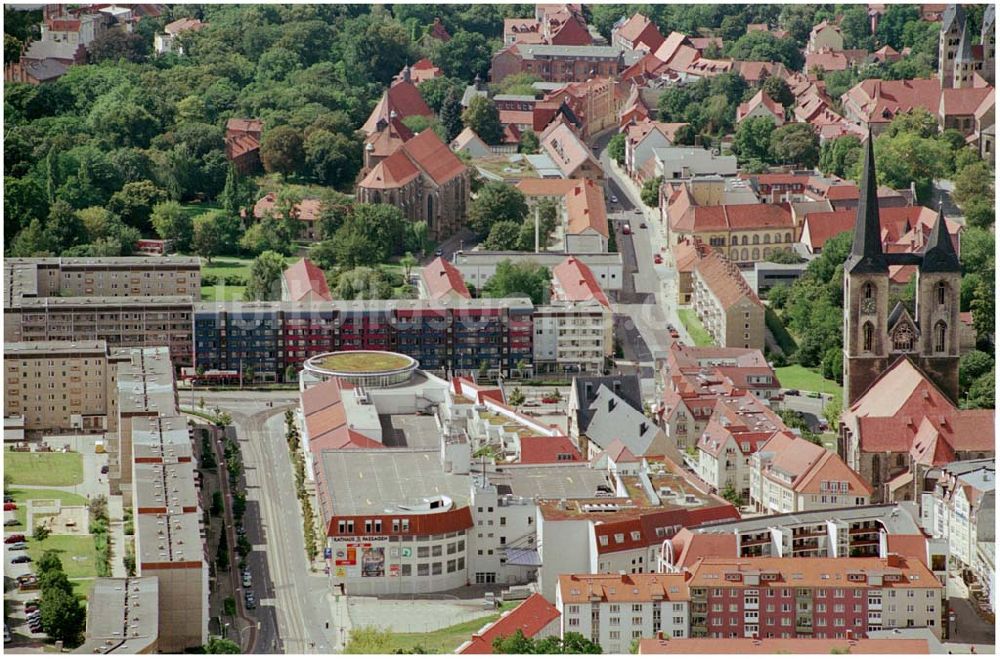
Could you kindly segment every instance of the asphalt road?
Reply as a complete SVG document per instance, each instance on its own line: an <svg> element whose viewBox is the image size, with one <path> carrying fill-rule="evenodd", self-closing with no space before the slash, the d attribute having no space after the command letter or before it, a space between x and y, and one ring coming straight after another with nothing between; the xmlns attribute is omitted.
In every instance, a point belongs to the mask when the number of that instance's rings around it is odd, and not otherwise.
<svg viewBox="0 0 1000 659"><path fill-rule="evenodd" d="M284 435L284 411L298 401L294 392L227 392L204 392L207 407L218 407L231 413L243 453L247 487L246 532L254 548L248 559L258 603L257 609L250 611L261 621L254 653L331 653L334 646L335 625L325 628L331 617L328 599L329 588L325 575L311 571L305 554L300 507L294 488L294 476ZM266 401L271 401L274 407L264 407Z"/></svg>

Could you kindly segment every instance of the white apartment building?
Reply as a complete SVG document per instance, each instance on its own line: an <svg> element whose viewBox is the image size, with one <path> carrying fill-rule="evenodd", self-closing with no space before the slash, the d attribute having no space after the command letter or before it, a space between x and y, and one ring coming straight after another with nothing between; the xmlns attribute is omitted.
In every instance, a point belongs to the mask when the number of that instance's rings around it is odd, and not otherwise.
<svg viewBox="0 0 1000 659"><path fill-rule="evenodd" d="M947 538L951 560L966 569L985 564L978 558L981 517L992 530L994 519L995 465L992 459L953 462L928 472L926 478L937 478L937 483L933 491L923 493L921 503L922 519L925 529L936 537Z"/></svg>
<svg viewBox="0 0 1000 659"><path fill-rule="evenodd" d="M574 302L566 301L536 308L534 316L534 329L533 354L536 371L555 370L560 372L601 374L606 358L612 351L611 329L612 325L612 313L598 302Z"/></svg>
<svg viewBox="0 0 1000 659"><path fill-rule="evenodd" d="M683 574L569 574L560 576L556 599L556 607L561 613L561 635L576 632L599 644L605 653L618 654L628 653L633 640L653 637L660 633L671 638L683 638L688 635L690 594Z"/></svg>

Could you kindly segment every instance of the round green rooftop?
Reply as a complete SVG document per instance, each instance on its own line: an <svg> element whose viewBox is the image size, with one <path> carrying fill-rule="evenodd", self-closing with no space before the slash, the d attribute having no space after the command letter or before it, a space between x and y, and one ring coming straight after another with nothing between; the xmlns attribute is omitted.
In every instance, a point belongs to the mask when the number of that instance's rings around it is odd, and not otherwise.
<svg viewBox="0 0 1000 659"><path fill-rule="evenodd" d="M408 366L414 361L407 356L395 353L387 352L351 351L325 355L315 360L314 364L321 369L341 373L368 373L399 370Z"/></svg>

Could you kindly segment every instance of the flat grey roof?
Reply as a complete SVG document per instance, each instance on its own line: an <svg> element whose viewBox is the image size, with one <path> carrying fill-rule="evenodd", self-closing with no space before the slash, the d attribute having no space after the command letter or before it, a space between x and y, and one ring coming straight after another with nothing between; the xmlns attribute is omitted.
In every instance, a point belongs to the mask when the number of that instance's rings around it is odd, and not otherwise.
<svg viewBox="0 0 1000 659"><path fill-rule="evenodd" d="M694 533L726 533L735 532L748 533L762 531L772 527L793 526L808 524L815 524L830 520L835 520L849 523L854 521L877 520L883 523L888 533L901 534L914 534L921 533L918 523L907 510L896 504L878 504L876 505L831 509L747 518L736 521L701 525L689 528Z"/></svg>
<svg viewBox="0 0 1000 659"><path fill-rule="evenodd" d="M28 309L53 309L79 307L84 307L97 311L100 307L121 308L138 308L156 306L171 306L191 308L193 300L191 296L80 296L76 297L61 297L21 298L9 301L12 305Z"/></svg>
<svg viewBox="0 0 1000 659"><path fill-rule="evenodd" d="M138 514L135 520L136 549L139 565L154 563L183 563L195 561L204 563L204 555L200 530L202 515L196 512L170 515L166 514Z"/></svg>
<svg viewBox="0 0 1000 659"><path fill-rule="evenodd" d="M355 449L322 451L320 459L332 500L332 507L336 515L351 515L383 512L394 505L419 503L422 499L443 495L451 497L456 508L468 505L471 497L471 481L469 476L446 473L441 464L439 450L382 448L378 449Z"/></svg>
<svg viewBox="0 0 1000 659"><path fill-rule="evenodd" d="M133 654L141 652L157 639L159 623L158 596L158 577L133 577L129 578L97 578L92 586L87 605L87 625L85 642L73 653L90 654Z"/></svg>
<svg viewBox="0 0 1000 659"><path fill-rule="evenodd" d="M397 414L389 415L379 414L379 420L382 426L384 445L388 447L401 447L425 449L437 449L440 444L440 432L433 416L409 414Z"/></svg>
<svg viewBox="0 0 1000 659"><path fill-rule="evenodd" d="M183 459L190 459L192 455L192 444L186 417L179 416L145 416L132 419L132 432L133 458L157 459L170 463Z"/></svg>
<svg viewBox="0 0 1000 659"><path fill-rule="evenodd" d="M14 342L4 343L4 355L17 356L24 356L39 353L48 355L64 353L69 354L96 353L107 355L107 344L103 339L96 341L50 341L28 342Z"/></svg>
<svg viewBox="0 0 1000 659"><path fill-rule="evenodd" d="M110 267L140 266L144 269L175 269L180 266L196 267L200 269L200 258L195 256L141 256L137 257L20 257L8 259L11 264L57 265L61 267L92 267L100 269L106 269Z"/></svg>
<svg viewBox="0 0 1000 659"><path fill-rule="evenodd" d="M590 498L596 496L599 485L608 485L609 481L605 472L592 469L588 463L583 462L570 465L564 464L529 466L502 466L492 470L488 467L487 473L489 482L499 488L509 487L511 495L523 497L553 499L563 499Z"/></svg>
<svg viewBox="0 0 1000 659"><path fill-rule="evenodd" d="M177 403L173 367L170 360L169 349L165 347L131 348L123 350L127 360L119 364L117 372L117 385L119 413L154 411L164 415L177 415ZM116 351L115 355L119 357L122 353Z"/></svg>
<svg viewBox="0 0 1000 659"><path fill-rule="evenodd" d="M198 496L194 480L194 463L190 462L161 464L157 463L133 463L134 475L133 482L136 506L141 509L162 509L172 515L196 511L198 506Z"/></svg>

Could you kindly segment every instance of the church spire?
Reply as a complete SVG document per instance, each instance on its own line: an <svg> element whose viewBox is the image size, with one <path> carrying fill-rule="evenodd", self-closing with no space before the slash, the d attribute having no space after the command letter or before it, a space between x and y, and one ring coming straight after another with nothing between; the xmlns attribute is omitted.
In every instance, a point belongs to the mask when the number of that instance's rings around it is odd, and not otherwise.
<svg viewBox="0 0 1000 659"><path fill-rule="evenodd" d="M874 158L874 139L869 128L865 159L860 183L859 198L851 252L844 269L850 273L888 273L888 266L882 250L880 218L879 217L877 179Z"/></svg>
<svg viewBox="0 0 1000 659"><path fill-rule="evenodd" d="M943 209L939 208L939 212L925 248L922 263L920 267L920 272L960 272L961 268L960 263L946 225Z"/></svg>

